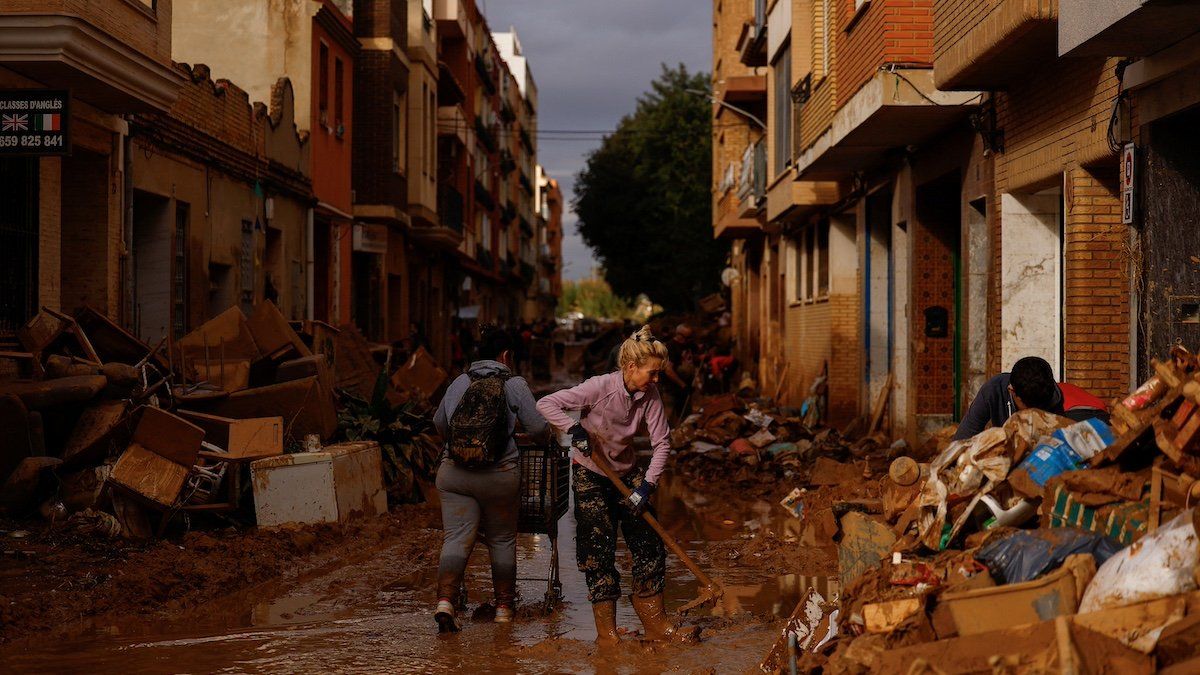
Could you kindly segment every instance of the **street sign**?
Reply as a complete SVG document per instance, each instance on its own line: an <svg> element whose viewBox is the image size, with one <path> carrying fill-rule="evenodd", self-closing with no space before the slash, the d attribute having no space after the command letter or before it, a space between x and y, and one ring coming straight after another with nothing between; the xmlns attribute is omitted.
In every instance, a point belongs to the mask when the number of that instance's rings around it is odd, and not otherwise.
<svg viewBox="0 0 1200 675"><path fill-rule="evenodd" d="M66 155L69 151L69 93L61 90L19 89L15 90L0 90L0 155Z"/></svg>
<svg viewBox="0 0 1200 675"><path fill-rule="evenodd" d="M1122 224L1132 224L1134 220L1134 202L1135 168L1134 143L1129 143L1124 146L1121 153L1120 183L1122 202Z"/></svg>

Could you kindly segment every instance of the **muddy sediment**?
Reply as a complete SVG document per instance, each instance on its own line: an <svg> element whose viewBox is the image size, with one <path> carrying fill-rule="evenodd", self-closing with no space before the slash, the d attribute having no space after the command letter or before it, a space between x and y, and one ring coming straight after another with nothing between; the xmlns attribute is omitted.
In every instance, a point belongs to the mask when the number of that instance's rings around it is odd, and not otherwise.
<svg viewBox="0 0 1200 675"><path fill-rule="evenodd" d="M416 568L436 561L440 522L437 512L429 506L403 506L382 517L349 523L276 530L261 529L190 532L178 538L147 541L109 540L74 533L47 525L27 530L29 523L0 523L0 548L5 552L0 564L0 645L33 640L66 639L97 626L112 623L127 624L179 619L204 604L262 584L279 583L322 565L344 564L348 556L367 555L386 544L407 543L404 559Z"/></svg>

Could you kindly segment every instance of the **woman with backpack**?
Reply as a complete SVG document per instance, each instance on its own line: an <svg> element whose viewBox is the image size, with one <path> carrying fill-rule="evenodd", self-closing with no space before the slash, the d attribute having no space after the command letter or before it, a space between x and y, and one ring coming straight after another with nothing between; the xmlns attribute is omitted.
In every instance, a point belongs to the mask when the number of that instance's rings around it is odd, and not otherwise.
<svg viewBox="0 0 1200 675"><path fill-rule="evenodd" d="M540 399L536 408L554 428L570 432L573 442L572 469L575 504L577 566L585 575L596 624L598 645L609 646L620 642L615 623L615 604L620 595L620 577L614 561L618 525L633 558L633 605L649 639L692 639L696 634L679 629L667 617L664 609L665 553L663 542L640 514L647 509L670 452L668 423L657 385L668 358L667 346L655 339L649 326L643 326L620 345L617 371L591 378L577 386ZM644 424L653 446L653 458L645 471L638 467L631 442ZM591 458L594 453L601 453L632 493L626 500ZM580 411L580 420L577 424L566 411Z"/></svg>
<svg viewBox="0 0 1200 675"><path fill-rule="evenodd" d="M541 436L548 430L546 422L535 406L535 401L526 380L512 373L512 343L507 331L485 327L478 346L479 358L450 384L436 412L433 422L447 445L435 479L441 502L444 537L437 578L439 601L434 615L440 632L459 631L453 600L461 585L465 569L480 529L484 533L490 554L496 607L495 622L510 623L514 612L516 584L516 540L519 506L518 450L513 435L518 419L527 434Z"/></svg>

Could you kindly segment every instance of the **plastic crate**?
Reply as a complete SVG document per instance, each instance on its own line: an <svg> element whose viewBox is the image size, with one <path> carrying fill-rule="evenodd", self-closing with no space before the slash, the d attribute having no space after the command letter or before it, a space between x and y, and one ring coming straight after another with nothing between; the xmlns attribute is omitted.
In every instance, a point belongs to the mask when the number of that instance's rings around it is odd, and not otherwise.
<svg viewBox="0 0 1200 675"><path fill-rule="evenodd" d="M520 474L520 506L518 524L518 531L523 533L556 534L558 520L566 513L569 497L569 459L566 452L554 439L533 444L519 442L520 456L519 464Z"/></svg>

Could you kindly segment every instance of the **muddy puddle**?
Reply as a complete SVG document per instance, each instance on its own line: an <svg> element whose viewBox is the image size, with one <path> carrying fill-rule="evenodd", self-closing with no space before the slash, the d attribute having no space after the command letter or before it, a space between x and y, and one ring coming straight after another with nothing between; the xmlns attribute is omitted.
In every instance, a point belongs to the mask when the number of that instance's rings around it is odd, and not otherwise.
<svg viewBox="0 0 1200 675"><path fill-rule="evenodd" d="M685 647L629 643L616 654L597 654L592 641L595 635L582 574L575 568L574 525L570 511L560 522L559 547L565 604L547 616L538 607L546 592L552 542L546 535L520 535L518 547L521 604L517 622L509 625L493 624L484 612L471 616L491 595L486 549L477 545L468 572L469 607L460 634L438 636L431 615L435 599L432 568L408 571L402 542L386 543L378 550L346 553L346 563L305 571L293 580L218 599L180 622L101 626L74 640L23 647L22 651L0 655L0 669L10 672L173 673L230 672L584 672L607 673L664 672L749 672L769 647L780 625L775 619L786 617L811 585L828 597L836 592L836 584L823 576L767 576L750 564L718 572L727 592L719 604L695 611L690 619L706 628L702 645ZM781 537L793 536L791 518L777 505L761 502L738 505L696 493L668 476L657 498L662 522L707 569L714 568L703 553L708 542L748 539L770 529ZM669 554L667 608L678 607L694 597L697 584L683 566ZM633 630L641 628L627 598L618 603L618 625ZM628 574L627 552L619 552L619 566Z"/></svg>

